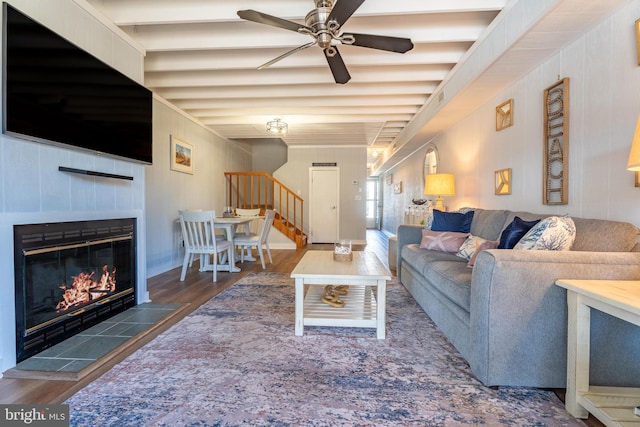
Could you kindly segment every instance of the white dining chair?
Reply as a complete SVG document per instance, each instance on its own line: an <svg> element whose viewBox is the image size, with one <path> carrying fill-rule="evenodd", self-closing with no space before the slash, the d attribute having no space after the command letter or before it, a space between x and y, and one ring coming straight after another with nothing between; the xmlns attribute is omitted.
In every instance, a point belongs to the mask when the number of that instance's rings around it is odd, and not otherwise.
<svg viewBox="0 0 640 427"><path fill-rule="evenodd" d="M260 208L251 209L237 208L235 210L236 215L242 217L250 217L259 216L260 212Z"/></svg>
<svg viewBox="0 0 640 427"><path fill-rule="evenodd" d="M215 211L206 211L196 212L180 211L180 220L183 236L185 248L185 254L181 274L180 281L184 281L187 268L190 264L192 255L212 256L213 260L213 282L217 281L218 254L227 252L227 259L233 259L230 252L233 248L232 242L227 240L220 240L216 239L214 223L215 219Z"/></svg>
<svg viewBox="0 0 640 427"><path fill-rule="evenodd" d="M234 236L234 245L241 247L241 262L244 262L245 253L244 249L249 248L256 247L262 264L262 268L266 269L262 247L265 246L270 263L272 263L272 259L268 242L268 236L274 221L276 212L273 210L266 210L265 215L264 222L260 231L260 233L256 234L252 233L248 234L243 234L239 233Z"/></svg>
<svg viewBox="0 0 640 427"><path fill-rule="evenodd" d="M244 208L235 208L235 214L239 217L259 217L261 209L259 208L246 209ZM243 230L245 234L249 233L258 233L258 227L257 229L258 220L255 220L244 227L248 227L248 230Z"/></svg>
<svg viewBox="0 0 640 427"><path fill-rule="evenodd" d="M192 210L178 210L179 216L184 212L202 212L202 209L196 209ZM194 254L191 254L189 260L188 267L191 268L192 266L193 261L194 257ZM201 266L203 261L203 256L201 256ZM183 235L183 248L184 246L184 233Z"/></svg>

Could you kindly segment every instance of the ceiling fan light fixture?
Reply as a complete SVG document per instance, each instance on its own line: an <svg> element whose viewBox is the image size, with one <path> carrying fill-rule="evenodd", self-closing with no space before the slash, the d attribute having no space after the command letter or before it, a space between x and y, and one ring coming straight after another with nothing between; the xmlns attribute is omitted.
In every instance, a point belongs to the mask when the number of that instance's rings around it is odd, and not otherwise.
<svg viewBox="0 0 640 427"><path fill-rule="evenodd" d="M278 118L277 118L272 121L267 122L266 131L272 134L281 135L285 135L288 131L288 124L280 119Z"/></svg>

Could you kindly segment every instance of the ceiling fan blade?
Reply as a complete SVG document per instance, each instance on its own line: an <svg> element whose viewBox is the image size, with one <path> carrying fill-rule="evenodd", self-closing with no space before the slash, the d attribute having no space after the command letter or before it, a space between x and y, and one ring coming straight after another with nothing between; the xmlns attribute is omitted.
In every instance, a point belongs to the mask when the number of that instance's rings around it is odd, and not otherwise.
<svg viewBox="0 0 640 427"><path fill-rule="evenodd" d="M403 38L366 34L346 33L341 35L341 37L346 39L353 38L355 42L351 43L345 43L351 45L376 49L400 53L404 53L412 49L414 46L411 40L407 38Z"/></svg>
<svg viewBox="0 0 640 427"><path fill-rule="evenodd" d="M363 4L365 0L339 0L334 6L325 22L327 23L332 20L337 21L342 27L345 23L359 7Z"/></svg>
<svg viewBox="0 0 640 427"><path fill-rule="evenodd" d="M268 62L258 67L258 71L259 70L266 68L283 59L297 52L307 48L317 43L317 41L313 41L306 44L300 46L279 56Z"/></svg>
<svg viewBox="0 0 640 427"><path fill-rule="evenodd" d="M237 13L240 18L250 21L262 24L268 25L285 29L297 32L301 28L305 28L311 30L303 24L299 24L295 22L283 19L253 10L241 10L237 12Z"/></svg>
<svg viewBox="0 0 640 427"><path fill-rule="evenodd" d="M351 78L344 62L339 52L335 46L331 46L331 47L324 49L324 53L336 83L343 84L347 83Z"/></svg>

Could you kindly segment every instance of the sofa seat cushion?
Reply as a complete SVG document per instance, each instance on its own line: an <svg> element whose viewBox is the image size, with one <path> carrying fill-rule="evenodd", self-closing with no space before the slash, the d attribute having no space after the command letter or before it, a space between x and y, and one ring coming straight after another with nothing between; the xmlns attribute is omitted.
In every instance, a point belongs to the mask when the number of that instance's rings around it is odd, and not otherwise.
<svg viewBox="0 0 640 427"><path fill-rule="evenodd" d="M418 244L410 244L403 247L401 254L403 262L406 262L412 266L416 271L422 272L423 266L426 263L441 260L455 260L465 262L461 258L457 257L455 253L451 253L420 248Z"/></svg>
<svg viewBox="0 0 640 427"><path fill-rule="evenodd" d="M449 260L433 261L426 264L422 270L423 274L428 281L450 300L467 312L470 312L470 291L472 270L467 267L467 263L458 257L458 260Z"/></svg>
<svg viewBox="0 0 640 427"><path fill-rule="evenodd" d="M470 287L472 270L467 267L467 262L463 259L454 254L443 252L422 249L416 244L405 245L401 252L402 260L412 267L417 273L421 275L442 294L469 313L470 306Z"/></svg>

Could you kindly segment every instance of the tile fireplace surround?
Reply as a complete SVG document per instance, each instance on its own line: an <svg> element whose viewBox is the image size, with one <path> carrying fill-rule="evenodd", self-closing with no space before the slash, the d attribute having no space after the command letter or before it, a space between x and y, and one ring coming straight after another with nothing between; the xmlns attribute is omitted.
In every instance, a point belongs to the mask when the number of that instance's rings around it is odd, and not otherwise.
<svg viewBox="0 0 640 427"><path fill-rule="evenodd" d="M13 226L18 225L59 222L80 221L127 218L134 218L136 222L137 234L136 257L136 304L150 302L146 282L146 238L144 217L142 210L128 210L124 211L94 212L81 212L73 213L65 212L45 213L41 212L33 213L0 213L0 241L6 242L0 252L0 323L7 325L16 325L15 300L15 284L13 238ZM15 327L0 329L0 373L16 366L16 346Z"/></svg>
<svg viewBox="0 0 640 427"><path fill-rule="evenodd" d="M136 221L132 218L57 222L22 225L14 225L14 259L17 363L32 356L70 337L135 305L136 263Z"/></svg>

